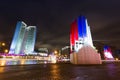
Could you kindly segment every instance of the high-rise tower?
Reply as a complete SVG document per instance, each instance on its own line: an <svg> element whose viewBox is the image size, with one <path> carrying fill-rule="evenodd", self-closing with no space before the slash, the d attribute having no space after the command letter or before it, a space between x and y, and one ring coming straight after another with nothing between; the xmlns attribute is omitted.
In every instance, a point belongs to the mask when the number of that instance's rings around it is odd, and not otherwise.
<svg viewBox="0 0 120 80"><path fill-rule="evenodd" d="M36 26L30 26L26 27L28 26L22 21L19 21L16 26L15 33L11 44L9 54L31 54L34 50L35 41L36 37Z"/></svg>
<svg viewBox="0 0 120 80"><path fill-rule="evenodd" d="M24 50L25 52L23 53L29 54L33 54L31 52L35 51L34 50L35 41L36 37L36 27L34 26L30 26L26 28L26 33L25 38L26 36L25 41L26 41L25 44L22 45L25 45L23 50L22 51Z"/></svg>
<svg viewBox="0 0 120 80"><path fill-rule="evenodd" d="M82 44L86 44L92 46L93 46L92 38L91 35L90 28L87 23L87 19L83 16L80 16L72 23L71 28L70 37L70 41L71 51L74 52L74 51L76 52L84 45Z"/></svg>
<svg viewBox="0 0 120 80"><path fill-rule="evenodd" d="M70 45L71 51L70 58L70 62L74 64L101 64L101 60L100 53L99 55L93 47L93 44L91 35L90 28L87 23L87 19L83 16L80 16L72 23L70 33Z"/></svg>

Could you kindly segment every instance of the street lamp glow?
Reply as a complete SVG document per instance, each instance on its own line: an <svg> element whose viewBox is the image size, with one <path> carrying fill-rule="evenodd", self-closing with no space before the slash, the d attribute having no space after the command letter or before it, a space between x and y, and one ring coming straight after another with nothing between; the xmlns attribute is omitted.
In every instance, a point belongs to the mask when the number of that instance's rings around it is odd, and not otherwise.
<svg viewBox="0 0 120 80"><path fill-rule="evenodd" d="M2 46L5 46L5 43L3 41Z"/></svg>
<svg viewBox="0 0 120 80"><path fill-rule="evenodd" d="M56 49L54 52L56 55L58 53Z"/></svg>
<svg viewBox="0 0 120 80"><path fill-rule="evenodd" d="M4 52L7 53L8 53L8 49L5 49Z"/></svg>

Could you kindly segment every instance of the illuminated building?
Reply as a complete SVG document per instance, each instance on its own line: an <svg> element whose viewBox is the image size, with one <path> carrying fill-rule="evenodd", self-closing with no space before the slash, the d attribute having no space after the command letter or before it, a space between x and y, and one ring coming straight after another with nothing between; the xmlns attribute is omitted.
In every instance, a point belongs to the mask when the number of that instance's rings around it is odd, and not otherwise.
<svg viewBox="0 0 120 80"><path fill-rule="evenodd" d="M19 21L16 26L16 27L14 35L10 48L9 54L32 54L34 50L35 41L36 37L36 26L27 26L24 22L20 21Z"/></svg>
<svg viewBox="0 0 120 80"><path fill-rule="evenodd" d="M94 49L91 35L90 28L87 23L87 20L84 16L80 16L72 23L70 31L70 48L71 52L70 57L70 62L73 64L101 64L101 60L100 53L99 55L95 49Z"/></svg>
<svg viewBox="0 0 120 80"><path fill-rule="evenodd" d="M36 37L36 27L34 26L28 26L26 29L26 33L25 33L22 45L21 51L24 51L22 52L20 53L31 54L32 54L34 50L35 41Z"/></svg>
<svg viewBox="0 0 120 80"><path fill-rule="evenodd" d="M71 26L70 37L70 42L71 52L78 52L79 49L85 44L92 46L93 46L93 44L91 36L90 28L87 23L87 19L83 16L78 17L74 22L73 22Z"/></svg>
<svg viewBox="0 0 120 80"><path fill-rule="evenodd" d="M104 46L104 54L105 60L114 60L113 55L112 57L112 52L109 46Z"/></svg>
<svg viewBox="0 0 120 80"><path fill-rule="evenodd" d="M45 56L43 57L48 56L48 49L46 48L38 48L37 53L39 56Z"/></svg>

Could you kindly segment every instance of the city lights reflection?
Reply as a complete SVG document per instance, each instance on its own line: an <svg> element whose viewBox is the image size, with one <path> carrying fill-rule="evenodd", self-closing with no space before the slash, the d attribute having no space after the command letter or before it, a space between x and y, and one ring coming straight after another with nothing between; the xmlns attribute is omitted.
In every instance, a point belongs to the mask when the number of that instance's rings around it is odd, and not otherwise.
<svg viewBox="0 0 120 80"><path fill-rule="evenodd" d="M0 66L2 66L6 65L6 60L2 60L1 62L0 60Z"/></svg>
<svg viewBox="0 0 120 80"><path fill-rule="evenodd" d="M13 65L20 65L33 64L43 64L52 63L56 63L56 57L53 57L51 61L44 60L30 59L0 59L0 66Z"/></svg>
<svg viewBox="0 0 120 80"><path fill-rule="evenodd" d="M60 77L61 71L60 73L59 66L57 65L55 65L51 67L52 71L50 73L52 74L50 74L52 79L55 79L56 80L60 78L61 76Z"/></svg>
<svg viewBox="0 0 120 80"><path fill-rule="evenodd" d="M25 60L21 60L21 64L20 62L21 66L23 64L25 64Z"/></svg>
<svg viewBox="0 0 120 80"><path fill-rule="evenodd" d="M4 67L0 67L0 73L4 72L5 67L4 69Z"/></svg>

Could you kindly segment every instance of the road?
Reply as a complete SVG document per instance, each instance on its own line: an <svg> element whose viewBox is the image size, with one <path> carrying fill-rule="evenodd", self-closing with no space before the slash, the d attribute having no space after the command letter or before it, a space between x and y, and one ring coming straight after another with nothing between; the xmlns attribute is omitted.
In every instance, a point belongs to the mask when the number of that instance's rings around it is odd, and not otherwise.
<svg viewBox="0 0 120 80"><path fill-rule="evenodd" d="M101 65L73 65L69 63L64 64L66 63L49 64L42 64L26 65L22 65L6 66L0 67L0 80L120 80L120 63L118 62L114 63L104 63Z"/></svg>

